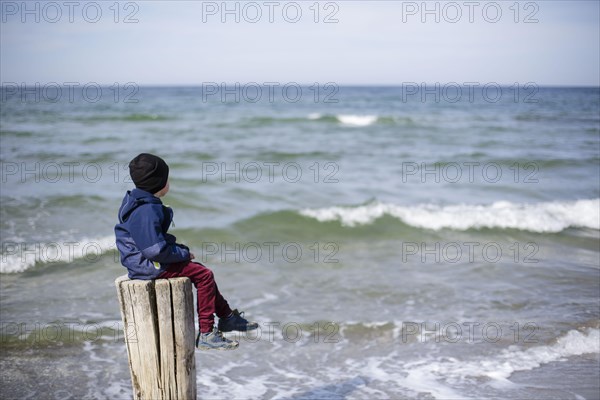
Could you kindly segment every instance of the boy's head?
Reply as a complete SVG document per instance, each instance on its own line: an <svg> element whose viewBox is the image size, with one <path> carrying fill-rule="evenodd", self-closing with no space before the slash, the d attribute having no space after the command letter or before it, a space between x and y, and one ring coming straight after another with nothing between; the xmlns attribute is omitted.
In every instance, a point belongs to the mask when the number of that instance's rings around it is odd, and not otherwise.
<svg viewBox="0 0 600 400"><path fill-rule="evenodd" d="M146 153L142 153L135 157L129 164L130 175L136 187L137 188L148 192L154 194L161 192L167 187L168 181L169 167L163 159L154 155ZM166 194L166 190L162 195Z"/></svg>

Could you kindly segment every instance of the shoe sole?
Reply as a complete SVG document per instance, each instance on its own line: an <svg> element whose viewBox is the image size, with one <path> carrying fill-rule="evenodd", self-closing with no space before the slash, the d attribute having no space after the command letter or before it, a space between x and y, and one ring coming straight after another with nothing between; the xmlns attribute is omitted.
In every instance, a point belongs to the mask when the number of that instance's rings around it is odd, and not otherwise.
<svg viewBox="0 0 600 400"><path fill-rule="evenodd" d="M236 332L245 332L254 330L258 329L258 324L257 326L245 329L246 330L234 330L236 329L230 330L224 330L219 327L218 326L219 331L223 333Z"/></svg>
<svg viewBox="0 0 600 400"><path fill-rule="evenodd" d="M196 347L198 350L203 351L218 350L223 351L234 350L239 348L239 345L232 347Z"/></svg>

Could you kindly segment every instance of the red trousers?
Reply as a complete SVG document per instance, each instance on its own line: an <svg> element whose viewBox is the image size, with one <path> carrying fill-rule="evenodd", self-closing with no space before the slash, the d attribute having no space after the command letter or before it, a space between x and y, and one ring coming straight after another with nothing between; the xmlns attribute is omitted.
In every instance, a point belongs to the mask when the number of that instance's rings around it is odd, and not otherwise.
<svg viewBox="0 0 600 400"><path fill-rule="evenodd" d="M232 311L224 298L219 291L212 271L200 263L190 261L170 265L168 269L159 276L158 278L188 277L197 289L197 310L199 322L199 329L201 333L211 332L214 325L214 313L220 318L228 317Z"/></svg>

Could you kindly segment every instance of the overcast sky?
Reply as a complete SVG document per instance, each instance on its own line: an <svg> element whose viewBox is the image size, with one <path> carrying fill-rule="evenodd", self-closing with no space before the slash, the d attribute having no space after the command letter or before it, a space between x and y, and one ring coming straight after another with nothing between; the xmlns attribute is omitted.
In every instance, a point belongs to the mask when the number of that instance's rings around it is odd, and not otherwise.
<svg viewBox="0 0 600 400"><path fill-rule="evenodd" d="M322 1L226 2L230 13L225 13L222 2L185 1L181 2L146 1L120 2L116 8L113 1L75 2L71 7L62 2L28 2L26 11L20 2L2 1L2 21L0 27L0 69L2 83L13 82L97 82L103 84L134 82L140 85L198 85L204 82L277 82L400 85L404 82L497 82L503 84L534 82L540 85L600 85L600 16L599 1L490 2L486 1L427 2L428 13L424 13L422 2L380 1Z"/></svg>

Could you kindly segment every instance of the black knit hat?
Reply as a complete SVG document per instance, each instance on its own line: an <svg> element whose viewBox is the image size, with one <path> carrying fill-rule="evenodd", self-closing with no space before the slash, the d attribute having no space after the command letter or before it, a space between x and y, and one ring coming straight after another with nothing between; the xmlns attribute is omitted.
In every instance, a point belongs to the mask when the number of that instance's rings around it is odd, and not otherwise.
<svg viewBox="0 0 600 400"><path fill-rule="evenodd" d="M168 178L169 168L165 161L161 158L152 154L142 153L135 157L129 164L130 175L136 187L137 188L153 194L158 192L166 186Z"/></svg>

